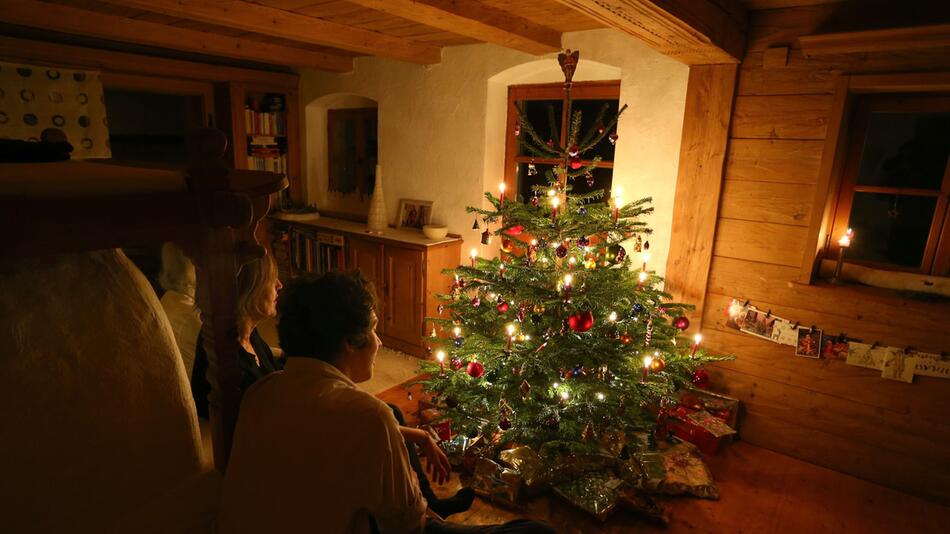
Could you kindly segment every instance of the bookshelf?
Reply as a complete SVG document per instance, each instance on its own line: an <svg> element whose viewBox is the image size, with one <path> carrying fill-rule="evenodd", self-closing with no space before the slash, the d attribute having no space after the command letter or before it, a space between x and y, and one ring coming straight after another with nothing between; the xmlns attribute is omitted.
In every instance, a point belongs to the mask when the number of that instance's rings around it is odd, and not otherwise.
<svg viewBox="0 0 950 534"><path fill-rule="evenodd" d="M291 186L279 200L285 205L290 202L300 203L304 200L300 173L299 111L296 86L286 86L244 83L224 83L216 85L216 100L219 104L220 128L230 133L231 145L229 149L235 168L270 171L285 174L288 178Z"/></svg>

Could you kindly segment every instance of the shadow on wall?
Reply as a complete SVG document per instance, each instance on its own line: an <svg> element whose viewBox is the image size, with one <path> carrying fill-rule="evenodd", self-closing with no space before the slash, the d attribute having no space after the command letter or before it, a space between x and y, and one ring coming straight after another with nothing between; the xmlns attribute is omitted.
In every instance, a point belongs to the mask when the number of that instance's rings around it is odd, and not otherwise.
<svg viewBox="0 0 950 534"><path fill-rule="evenodd" d="M308 204L316 204L318 210L356 214L365 216L368 210L371 191L361 193L358 189L348 193L331 192L329 188L330 180L330 158L328 126L330 111L337 110L368 108L377 108L378 104L375 100L351 93L334 93L320 97L306 105L305 114L306 139L310 147L309 156L306 162L306 196ZM356 156L356 146L348 147L352 149L352 158L364 159L363 155ZM364 162L369 169L375 169L375 153L371 163ZM350 138L363 137L355 132L350 132ZM344 140L343 145L352 144ZM375 131L372 137L375 141Z"/></svg>

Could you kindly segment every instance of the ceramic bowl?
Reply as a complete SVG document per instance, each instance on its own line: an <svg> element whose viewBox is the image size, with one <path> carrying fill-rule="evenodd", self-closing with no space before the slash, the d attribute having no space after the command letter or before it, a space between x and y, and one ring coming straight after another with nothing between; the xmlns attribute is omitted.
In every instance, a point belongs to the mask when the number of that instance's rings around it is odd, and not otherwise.
<svg viewBox="0 0 950 534"><path fill-rule="evenodd" d="M426 237L430 239L436 240L441 239L446 237L448 231L448 227L444 225L423 225L423 232Z"/></svg>

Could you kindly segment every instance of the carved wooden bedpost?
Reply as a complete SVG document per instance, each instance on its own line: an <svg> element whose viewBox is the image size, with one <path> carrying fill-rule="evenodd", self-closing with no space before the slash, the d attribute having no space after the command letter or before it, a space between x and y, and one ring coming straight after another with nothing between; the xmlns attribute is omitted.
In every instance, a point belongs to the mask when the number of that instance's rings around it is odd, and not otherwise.
<svg viewBox="0 0 950 534"><path fill-rule="evenodd" d="M215 466L222 473L226 468L241 399L240 383L241 373L238 361L237 308L237 275L242 265L265 254L265 250L255 241L254 228L267 211L269 194L286 187L286 179L272 173L230 170L224 167L223 158L227 145L226 137L219 130L198 131L190 144L191 154L187 177L189 188L197 197L202 224L198 234L188 243L182 244L195 263L197 281L196 298L202 323L201 333L209 364L207 375L210 384L209 407Z"/></svg>

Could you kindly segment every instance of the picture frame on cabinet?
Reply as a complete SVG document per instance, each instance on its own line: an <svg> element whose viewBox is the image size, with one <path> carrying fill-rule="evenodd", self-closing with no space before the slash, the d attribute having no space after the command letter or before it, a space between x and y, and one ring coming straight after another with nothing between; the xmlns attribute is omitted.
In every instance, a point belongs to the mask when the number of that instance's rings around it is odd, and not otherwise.
<svg viewBox="0 0 950 534"><path fill-rule="evenodd" d="M400 201L396 226L397 229L410 229L421 230L424 225L429 224L432 212L433 201L406 199L401 199Z"/></svg>

